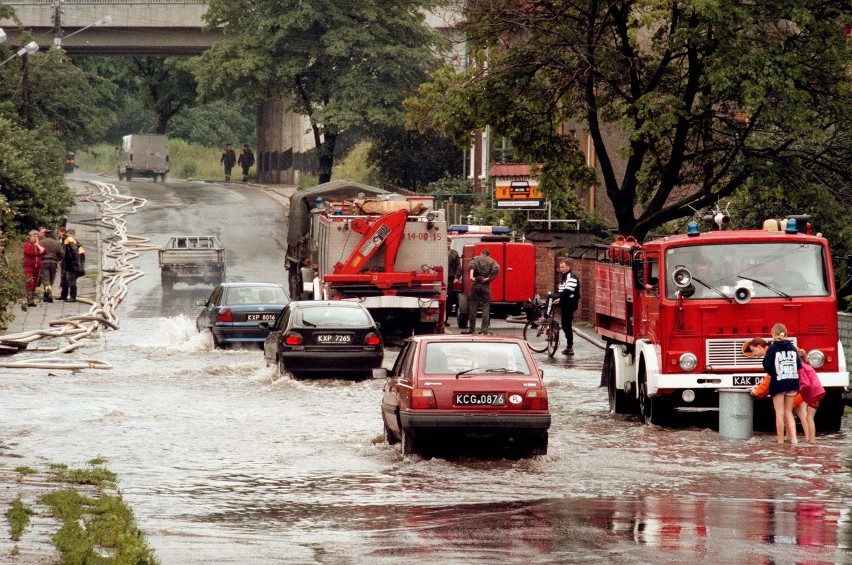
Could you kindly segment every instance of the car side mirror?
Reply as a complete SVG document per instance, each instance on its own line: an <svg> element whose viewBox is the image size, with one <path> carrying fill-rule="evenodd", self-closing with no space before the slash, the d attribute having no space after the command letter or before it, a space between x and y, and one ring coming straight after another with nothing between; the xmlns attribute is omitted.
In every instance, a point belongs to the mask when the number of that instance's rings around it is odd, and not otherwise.
<svg viewBox="0 0 852 565"><path fill-rule="evenodd" d="M544 378L544 374L543 369L539 368L539 375L542 380Z"/></svg>
<svg viewBox="0 0 852 565"><path fill-rule="evenodd" d="M380 368L376 368L372 369L372 379L384 379L388 377L388 372L386 368L382 367Z"/></svg>
<svg viewBox="0 0 852 565"><path fill-rule="evenodd" d="M207 303L206 300L205 300L200 299L195 301L195 305L198 306L206 306Z"/></svg>

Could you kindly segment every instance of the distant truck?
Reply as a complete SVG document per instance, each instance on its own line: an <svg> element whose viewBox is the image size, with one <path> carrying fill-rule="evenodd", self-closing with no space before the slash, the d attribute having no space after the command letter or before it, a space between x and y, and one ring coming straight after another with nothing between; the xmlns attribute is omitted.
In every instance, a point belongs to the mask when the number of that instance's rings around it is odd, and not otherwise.
<svg viewBox="0 0 852 565"><path fill-rule="evenodd" d="M155 182L164 182L169 171L168 137L164 135L142 134L133 134L122 137L118 167L118 176L119 180L131 181L133 177L150 177Z"/></svg>
<svg viewBox="0 0 852 565"><path fill-rule="evenodd" d="M492 257L500 267L500 274L491 284L491 305L493 310L502 314L517 314L535 297L536 269L535 248L532 243L514 240L506 226L451 225L448 229L451 247L459 253L462 263L463 275L461 281L457 283L455 288L458 296L457 321L459 328L468 327L470 316L468 298L472 289L472 282L467 274L471 260L481 253L483 249L488 249Z"/></svg>
<svg viewBox="0 0 852 565"><path fill-rule="evenodd" d="M171 290L176 282L191 284L205 283L210 284L218 284L224 281L225 273L224 250L216 236L179 236L171 238L163 249L159 249L159 258L162 286L164 290Z"/></svg>

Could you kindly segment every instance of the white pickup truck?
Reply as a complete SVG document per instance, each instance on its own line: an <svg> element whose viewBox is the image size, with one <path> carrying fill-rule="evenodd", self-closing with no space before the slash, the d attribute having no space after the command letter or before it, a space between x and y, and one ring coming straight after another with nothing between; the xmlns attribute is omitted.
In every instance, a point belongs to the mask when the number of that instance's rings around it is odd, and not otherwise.
<svg viewBox="0 0 852 565"><path fill-rule="evenodd" d="M159 262L161 270L162 286L164 290L171 290L175 283L181 282L189 284L205 283L210 284L218 284L224 281L225 275L224 249L215 236L180 236L172 237L164 248L159 250Z"/></svg>

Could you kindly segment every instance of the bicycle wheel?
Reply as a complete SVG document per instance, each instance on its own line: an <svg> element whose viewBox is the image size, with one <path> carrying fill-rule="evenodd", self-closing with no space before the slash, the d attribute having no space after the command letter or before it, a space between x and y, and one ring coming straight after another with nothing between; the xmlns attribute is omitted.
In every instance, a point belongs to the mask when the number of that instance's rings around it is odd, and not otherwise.
<svg viewBox="0 0 852 565"><path fill-rule="evenodd" d="M561 328L559 322L551 322L547 337L547 351L549 356L553 357L558 349L560 332Z"/></svg>
<svg viewBox="0 0 852 565"><path fill-rule="evenodd" d="M524 326L523 335L524 340L527 342L531 350L537 352L541 353L546 351L548 346L547 331L547 325L542 319L537 322L529 322Z"/></svg>

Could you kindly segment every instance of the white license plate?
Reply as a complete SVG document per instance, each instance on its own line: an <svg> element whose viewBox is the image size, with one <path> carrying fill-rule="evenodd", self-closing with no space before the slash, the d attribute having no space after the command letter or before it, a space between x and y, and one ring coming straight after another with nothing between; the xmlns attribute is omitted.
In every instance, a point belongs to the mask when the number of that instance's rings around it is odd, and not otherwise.
<svg viewBox="0 0 852 565"><path fill-rule="evenodd" d="M317 336L317 343L351 343L352 339L352 335L334 334L322 334Z"/></svg>
<svg viewBox="0 0 852 565"><path fill-rule="evenodd" d="M733 376L733 386L744 386L751 387L755 386L763 379L764 375L749 375L745 376Z"/></svg>
<svg viewBox="0 0 852 565"><path fill-rule="evenodd" d="M268 321L275 320L276 316L275 314L247 314L247 321Z"/></svg>
<svg viewBox="0 0 852 565"><path fill-rule="evenodd" d="M474 405L505 405L505 393L455 393L455 404L463 406Z"/></svg>

